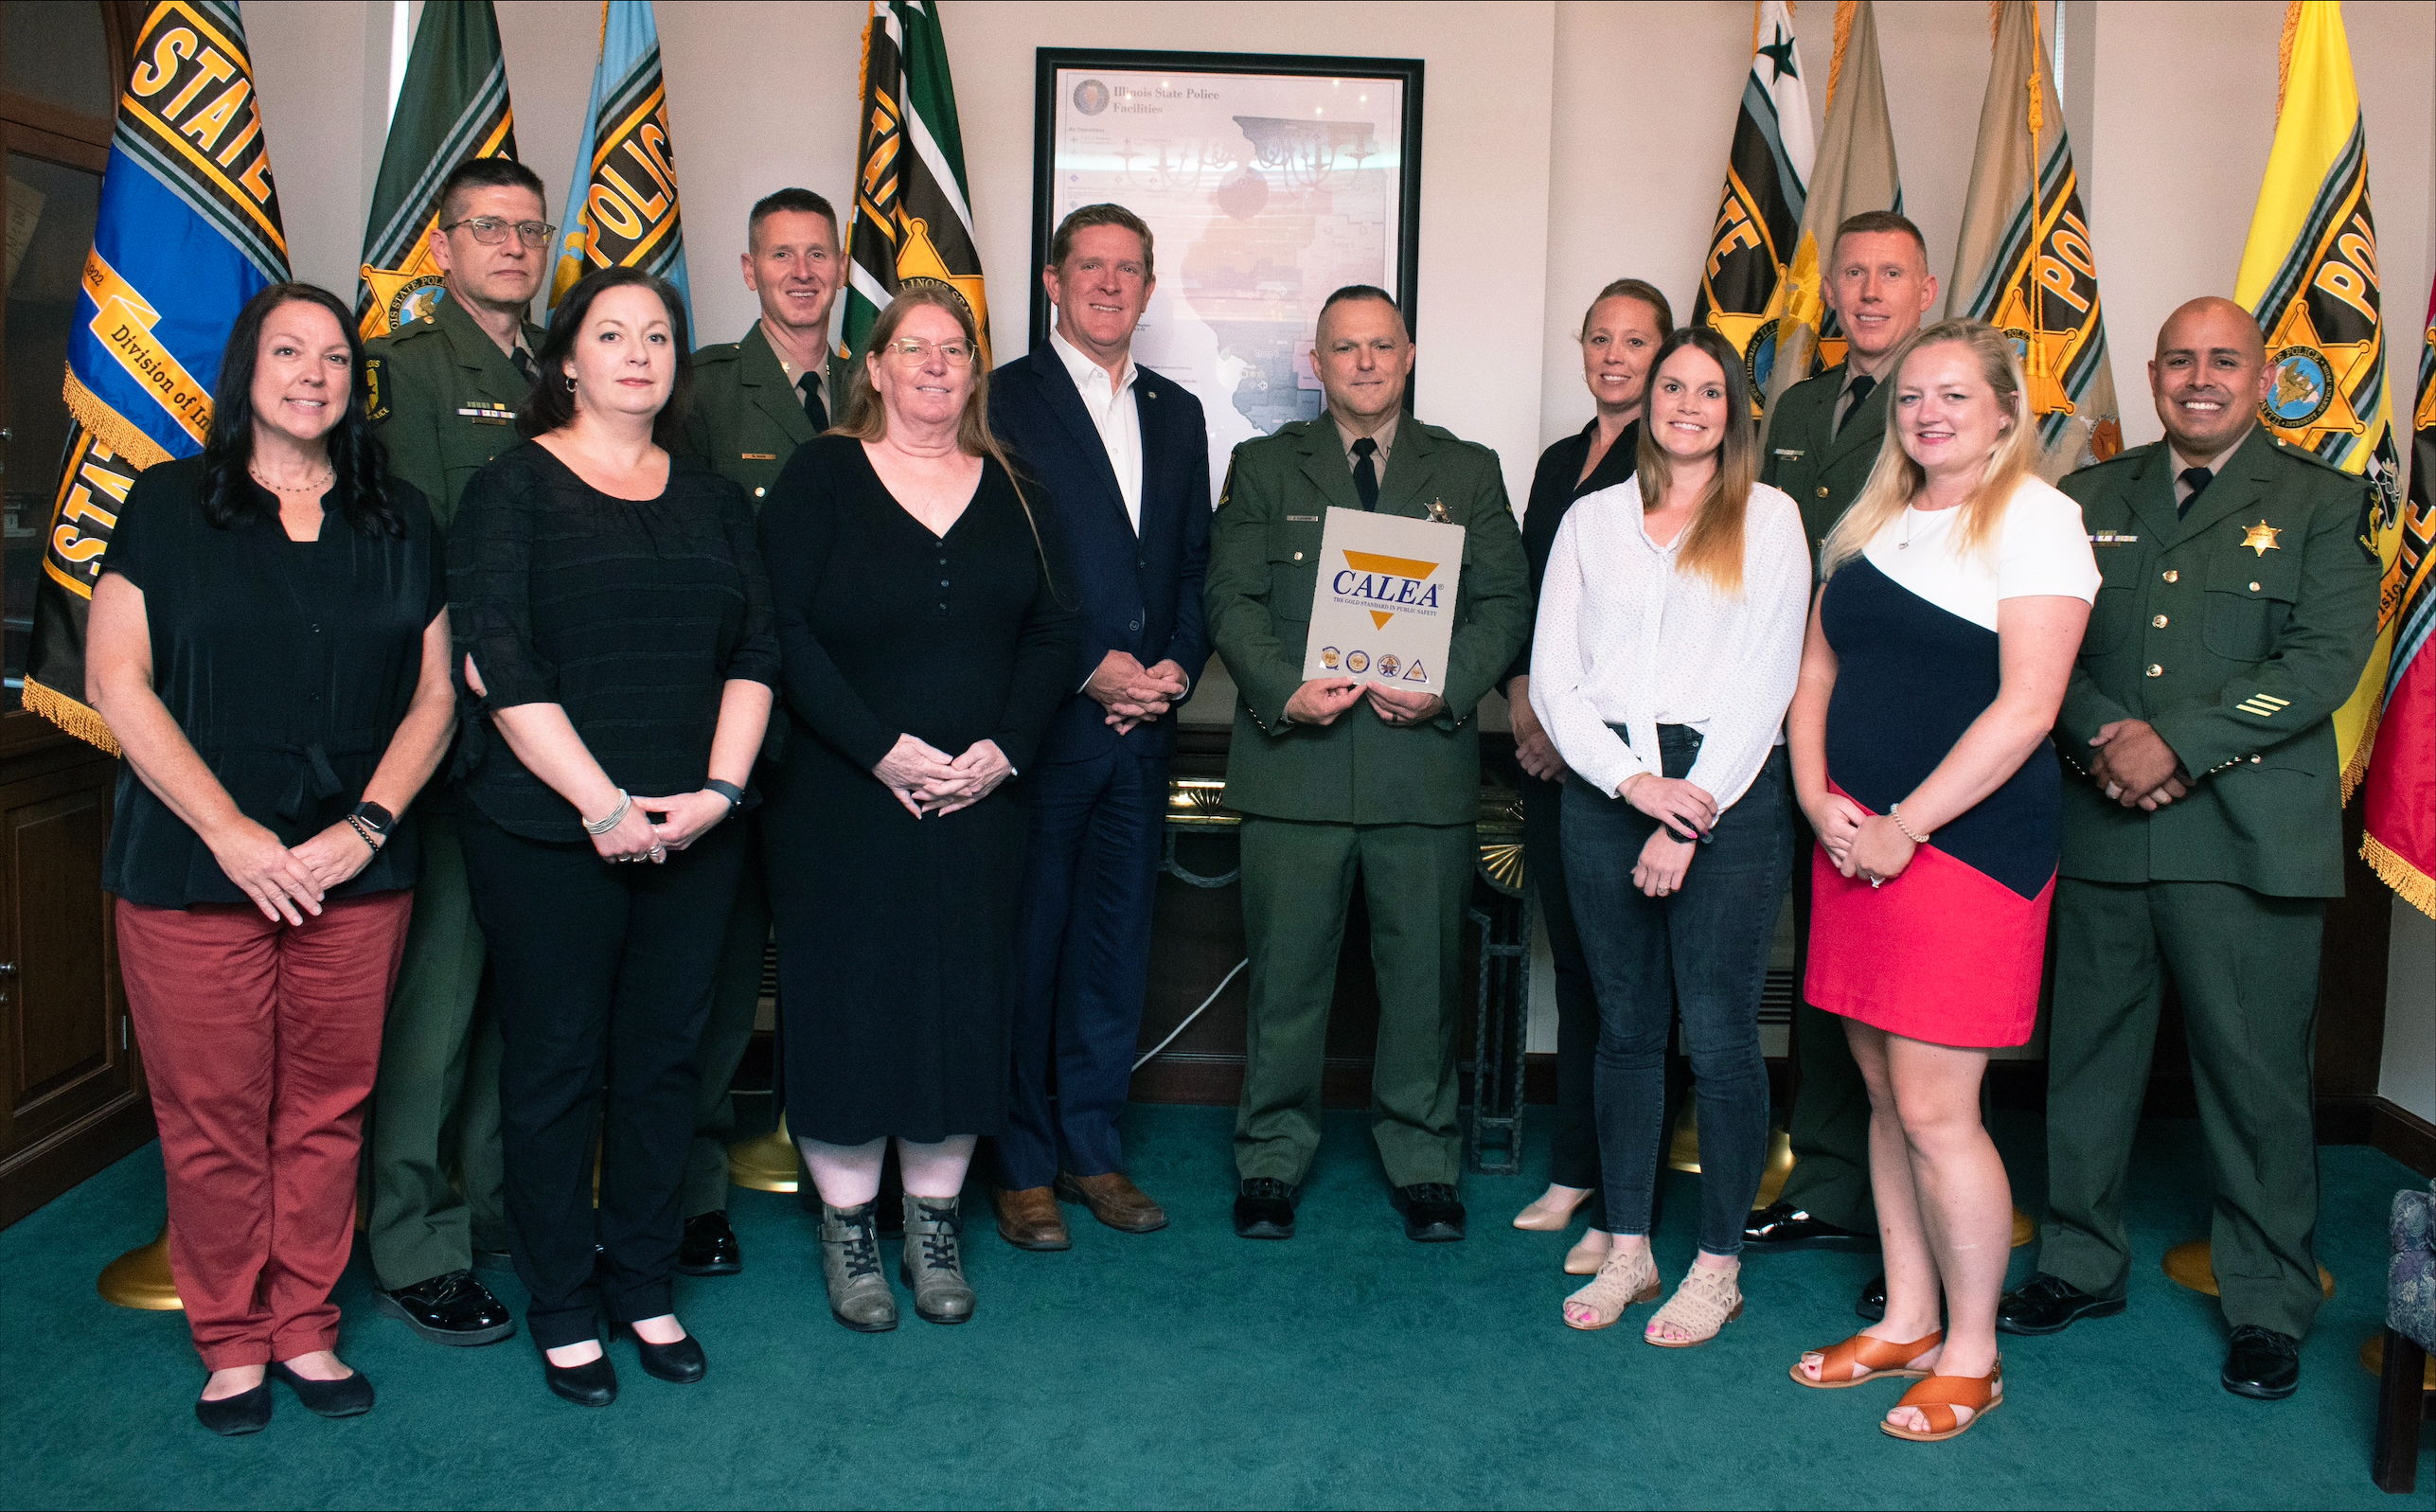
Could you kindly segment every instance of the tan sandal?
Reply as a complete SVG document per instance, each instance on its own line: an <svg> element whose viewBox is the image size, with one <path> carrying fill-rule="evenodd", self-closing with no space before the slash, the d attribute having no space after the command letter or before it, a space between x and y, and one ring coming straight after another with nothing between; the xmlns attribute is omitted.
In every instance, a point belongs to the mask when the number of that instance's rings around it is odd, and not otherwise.
<svg viewBox="0 0 2436 1512"><path fill-rule="evenodd" d="M1566 1298L1564 1319L1567 1326L1587 1332L1613 1326L1630 1306L1657 1299L1663 1287L1648 1250L1627 1251L1620 1247L1612 1250L1593 1279ZM1576 1303L1588 1310L1590 1321L1577 1321L1572 1313Z"/></svg>
<svg viewBox="0 0 2436 1512"><path fill-rule="evenodd" d="M1671 1348L1696 1347L1714 1339L1726 1324L1742 1316L1745 1301L1738 1289L1738 1270L1694 1265L1687 1271L1672 1297L1655 1314L1645 1328L1645 1342L1656 1346ZM1669 1325L1680 1325L1690 1336L1679 1339L1663 1337L1656 1331Z"/></svg>
<svg viewBox="0 0 2436 1512"><path fill-rule="evenodd" d="M1612 1235L1596 1229L1585 1230L1583 1237L1571 1247L1564 1257L1563 1272L1568 1275L1588 1276L1596 1274L1614 1247Z"/></svg>
<svg viewBox="0 0 2436 1512"><path fill-rule="evenodd" d="M1929 1371L1913 1367L1914 1361L1942 1345L1943 1334L1941 1330L1911 1343L1888 1341L1864 1334L1857 1334L1823 1350L1809 1351L1822 1357L1817 1379L1804 1374L1799 1360L1788 1370L1789 1377L1799 1384L1815 1389L1842 1389L1883 1379L1919 1379L1929 1376Z"/></svg>
<svg viewBox="0 0 2436 1512"><path fill-rule="evenodd" d="M2002 1400L2000 1361L1984 1377L1931 1374L1909 1389L1895 1406L1918 1409L1929 1425L1927 1432L1905 1429L1881 1418L1878 1427L1888 1435L1913 1442L1939 1442L1954 1438L1976 1425ZM1957 1408L1969 1411L1969 1417L1958 1418Z"/></svg>

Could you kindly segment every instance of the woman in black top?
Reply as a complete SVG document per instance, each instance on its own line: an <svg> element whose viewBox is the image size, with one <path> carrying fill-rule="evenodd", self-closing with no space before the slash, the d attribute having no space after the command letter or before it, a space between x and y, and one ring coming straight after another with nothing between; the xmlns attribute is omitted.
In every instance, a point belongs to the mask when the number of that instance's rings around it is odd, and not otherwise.
<svg viewBox="0 0 2436 1512"><path fill-rule="evenodd" d="M840 430L799 447L761 512L760 530L774 584L791 733L762 826L780 962L787 1115L822 1198L824 1254L833 1314L858 1331L894 1327L897 1306L878 1261L875 1206L887 1140L897 1141L904 1188L905 1264L918 1314L936 1323L963 1322L974 1302L961 1272L959 1195L977 1135L996 1133L1005 1118L1015 926L1026 834L1021 785L1003 787L1027 761L1069 685L1077 635L1050 511L1025 499L987 426L987 385L969 312L951 294L910 289L881 313Z"/></svg>
<svg viewBox="0 0 2436 1512"><path fill-rule="evenodd" d="M681 1383L702 1378L704 1355L674 1315L671 1276L683 1225L678 1201L696 1099L694 1058L724 923L746 856L742 827L720 824L740 804L770 710L777 655L751 509L738 487L667 449L682 424L688 382L684 306L667 284L633 269L592 273L562 301L535 364L541 376L518 422L531 440L495 458L470 481L450 536L450 575L466 686L475 704L462 745L469 880L501 997L504 1183L532 1332L552 1391L582 1405L607 1405L617 1387L599 1338L603 1313L632 1331L646 1371Z"/></svg>
<svg viewBox="0 0 2436 1512"><path fill-rule="evenodd" d="M1567 771L1527 697L1532 643L1527 635L1504 683L1522 780L1526 871L1542 911L1550 943L1558 1009L1557 1118L1552 1142L1550 1187L1514 1219L1516 1228L1559 1232L1586 1206L1591 1227L1565 1258L1567 1273L1596 1273L1609 1251L1591 1088L1599 1020L1595 998L1567 893L1559 846L1561 801ZM1652 359L1674 327L1663 294L1641 279L1624 278L1606 285L1586 313L1580 334L1585 381L1597 408L1582 431L1550 445L1538 459L1524 515L1523 537L1535 600L1539 591L1559 524L1574 500L1630 480L1633 474Z"/></svg>
<svg viewBox="0 0 2436 1512"><path fill-rule="evenodd" d="M170 1259L194 1342L211 1374L196 1413L215 1432L253 1432L270 1419L266 1364L315 1412L349 1416L372 1406L372 1387L332 1354L340 1317L329 1295L349 1254L362 1110L377 1067L386 996L400 958L418 861L408 805L435 770L453 726L448 627L436 537L423 499L386 471L364 412L361 347L350 312L325 290L291 282L263 290L241 310L223 356L204 453L148 468L129 492L95 590L86 641L87 696L124 751L102 886L116 895L120 966L159 1123L169 1189Z"/></svg>

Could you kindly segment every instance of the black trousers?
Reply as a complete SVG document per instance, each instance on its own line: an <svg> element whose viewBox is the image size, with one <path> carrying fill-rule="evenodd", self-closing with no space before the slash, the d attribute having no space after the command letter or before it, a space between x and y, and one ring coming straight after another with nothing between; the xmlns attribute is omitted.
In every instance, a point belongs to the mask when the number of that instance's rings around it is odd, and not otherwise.
<svg viewBox="0 0 2436 1512"><path fill-rule="evenodd" d="M1605 1206L1598 1131L1593 1111L1594 1066L1600 1025L1598 1003L1573 911L1560 843L1564 784L1520 774L1526 872L1542 916L1550 944L1557 1015L1555 1124L1552 1139L1549 1181L1556 1184L1593 1191L1583 1208L1591 1228L1605 1228Z"/></svg>
<svg viewBox="0 0 2436 1512"><path fill-rule="evenodd" d="M504 1043L501 1082L506 1204L535 1343L552 1349L598 1336L602 1312L628 1323L673 1311L671 1277L682 1235L681 1191L695 1118L698 1050L723 934L746 852L744 826L724 822L662 864L604 863L588 844L543 843L512 834L477 813L468 815L464 838L475 913L492 954ZM597 1211L593 1187L596 1143L599 1150ZM595 1239L607 1253L596 1267Z"/></svg>

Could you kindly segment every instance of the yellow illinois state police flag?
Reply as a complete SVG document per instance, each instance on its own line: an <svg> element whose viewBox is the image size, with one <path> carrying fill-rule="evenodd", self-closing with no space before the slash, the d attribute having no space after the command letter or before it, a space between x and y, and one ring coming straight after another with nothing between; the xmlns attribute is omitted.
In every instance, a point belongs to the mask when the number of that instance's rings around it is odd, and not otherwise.
<svg viewBox="0 0 2436 1512"><path fill-rule="evenodd" d="M2293 0L2285 17L2283 80L2276 134L2240 266L2234 298L2256 314L2266 338L2272 386L2261 408L2261 420L2285 441L2373 482L2378 495L2367 541L2384 563L2378 638L2356 692L2335 717L2347 798L2365 770L2389 667L2395 613L2402 599L2398 459L2392 432L2380 291L2362 117L2338 3L2335 0Z"/></svg>

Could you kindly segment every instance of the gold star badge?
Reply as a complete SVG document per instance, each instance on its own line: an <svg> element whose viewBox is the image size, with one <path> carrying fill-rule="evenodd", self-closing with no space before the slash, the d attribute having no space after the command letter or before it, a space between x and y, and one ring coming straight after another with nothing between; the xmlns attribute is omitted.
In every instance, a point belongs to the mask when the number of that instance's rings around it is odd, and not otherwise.
<svg viewBox="0 0 2436 1512"><path fill-rule="evenodd" d="M2281 532L2279 528L2270 525L2263 520L2256 525L2247 528L2241 545L2252 549L2256 555L2262 558L2267 549L2281 549L2277 538Z"/></svg>

